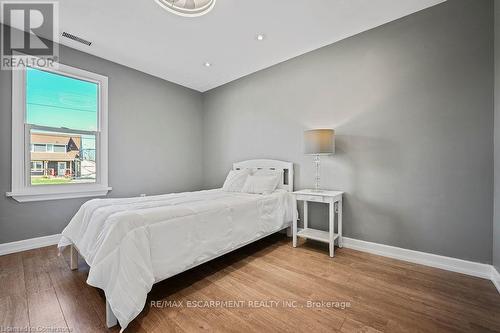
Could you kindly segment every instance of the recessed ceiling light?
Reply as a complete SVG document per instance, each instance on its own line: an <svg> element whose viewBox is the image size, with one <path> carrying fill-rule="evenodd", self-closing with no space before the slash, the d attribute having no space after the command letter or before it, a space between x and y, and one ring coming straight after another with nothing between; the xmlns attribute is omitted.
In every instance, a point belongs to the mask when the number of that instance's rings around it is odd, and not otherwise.
<svg viewBox="0 0 500 333"><path fill-rule="evenodd" d="M211 67L212 64L209 62L205 62L204 65L206 67Z"/></svg>
<svg viewBox="0 0 500 333"><path fill-rule="evenodd" d="M262 34L258 34L256 37L256 39L260 41L264 40L265 36Z"/></svg>

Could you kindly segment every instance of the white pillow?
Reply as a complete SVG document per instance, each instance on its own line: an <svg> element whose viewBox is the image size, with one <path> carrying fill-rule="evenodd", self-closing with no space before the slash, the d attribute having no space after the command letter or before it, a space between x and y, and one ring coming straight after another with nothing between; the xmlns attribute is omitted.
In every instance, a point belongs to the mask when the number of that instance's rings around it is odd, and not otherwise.
<svg viewBox="0 0 500 333"><path fill-rule="evenodd" d="M253 175L249 175L246 180L241 191L242 192L256 194L269 194L273 192L276 188L279 182L279 178L273 175L265 176Z"/></svg>
<svg viewBox="0 0 500 333"><path fill-rule="evenodd" d="M252 173L252 175L257 176L273 176L277 177L278 187L281 184L284 177L284 171L282 170L261 169L260 169L258 169Z"/></svg>
<svg viewBox="0 0 500 333"><path fill-rule="evenodd" d="M231 192L241 192L241 191L246 180L250 173L251 172L247 169L244 169L240 170L231 170L228 174L222 188L224 191Z"/></svg>
<svg viewBox="0 0 500 333"><path fill-rule="evenodd" d="M258 169L253 172L253 175L265 176L272 175L281 175L283 174L283 170L264 169L263 169Z"/></svg>

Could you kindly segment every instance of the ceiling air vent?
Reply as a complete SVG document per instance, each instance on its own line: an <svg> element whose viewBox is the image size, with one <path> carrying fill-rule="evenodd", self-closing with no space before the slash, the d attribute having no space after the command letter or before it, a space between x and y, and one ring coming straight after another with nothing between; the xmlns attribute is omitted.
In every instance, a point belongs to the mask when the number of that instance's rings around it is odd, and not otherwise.
<svg viewBox="0 0 500 333"><path fill-rule="evenodd" d="M86 45L89 46L90 46L92 42L88 41L84 39L69 33L63 31L62 36L73 40Z"/></svg>

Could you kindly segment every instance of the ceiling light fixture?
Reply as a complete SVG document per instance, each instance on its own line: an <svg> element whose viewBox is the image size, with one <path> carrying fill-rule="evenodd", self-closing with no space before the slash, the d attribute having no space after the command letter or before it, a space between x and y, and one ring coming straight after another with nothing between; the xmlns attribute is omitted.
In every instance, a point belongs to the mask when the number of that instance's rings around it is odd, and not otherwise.
<svg viewBox="0 0 500 333"><path fill-rule="evenodd" d="M211 11L215 4L216 0L155 0L161 7L174 14L186 17L196 17L201 16Z"/></svg>
<svg viewBox="0 0 500 333"><path fill-rule="evenodd" d="M264 40L265 36L262 34L258 34L256 37L256 39L260 41Z"/></svg>
<svg viewBox="0 0 500 333"><path fill-rule="evenodd" d="M211 63L209 62L205 62L204 65L206 67L211 67Z"/></svg>

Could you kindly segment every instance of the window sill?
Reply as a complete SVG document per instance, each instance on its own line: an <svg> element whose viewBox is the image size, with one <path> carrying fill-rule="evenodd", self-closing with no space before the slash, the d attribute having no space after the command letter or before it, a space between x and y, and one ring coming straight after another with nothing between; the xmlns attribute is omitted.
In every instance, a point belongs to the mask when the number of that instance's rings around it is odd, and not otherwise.
<svg viewBox="0 0 500 333"><path fill-rule="evenodd" d="M113 188L101 185L51 185L53 186L42 186L32 187L18 191L9 192L5 193L7 197L11 197L18 202L28 202L50 200L70 199L75 198L92 197L105 196ZM68 186L65 188L60 188L63 186Z"/></svg>

